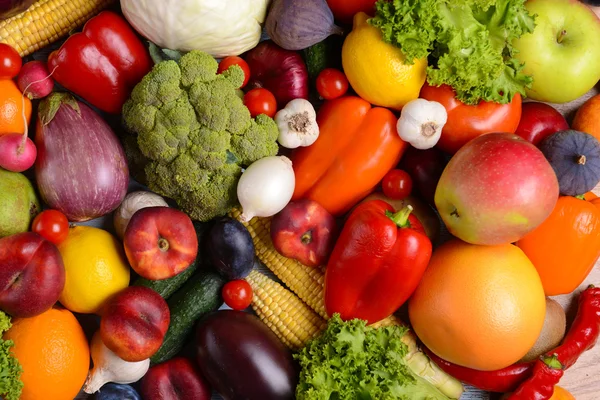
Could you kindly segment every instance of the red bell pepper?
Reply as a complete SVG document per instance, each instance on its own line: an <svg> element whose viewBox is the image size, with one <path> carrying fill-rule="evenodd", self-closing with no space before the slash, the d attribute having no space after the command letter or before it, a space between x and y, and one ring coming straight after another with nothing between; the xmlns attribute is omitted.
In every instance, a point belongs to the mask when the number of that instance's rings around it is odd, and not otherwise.
<svg viewBox="0 0 600 400"><path fill-rule="evenodd" d="M396 213L391 205L381 200L371 200L357 206L347 220L328 262L325 278L325 305L328 315L339 313L343 320L357 318L365 320L370 324L386 318L393 313L412 295L424 273L432 254L432 244L419 220L411 212L413 208L409 206Z"/></svg>
<svg viewBox="0 0 600 400"><path fill-rule="evenodd" d="M128 24L125 19L113 12L104 11L91 19L86 23L81 33L71 35L60 48L49 55L48 66L50 71L54 71L53 78L65 88L81 97L94 106L103 111L111 113L120 113L123 105L128 98L133 88L152 68L152 61L148 51L133 29Z"/></svg>

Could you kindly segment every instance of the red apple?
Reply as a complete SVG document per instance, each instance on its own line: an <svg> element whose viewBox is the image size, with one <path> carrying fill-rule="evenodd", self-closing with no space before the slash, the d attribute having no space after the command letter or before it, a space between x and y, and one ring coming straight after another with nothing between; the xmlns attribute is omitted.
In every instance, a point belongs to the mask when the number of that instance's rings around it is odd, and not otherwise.
<svg viewBox="0 0 600 400"><path fill-rule="evenodd" d="M170 322L170 311L166 302L155 290L142 286L132 286L123 290L108 301L100 325L100 332L103 343L118 356L126 361L135 362L144 360L155 354L162 344Z"/></svg>
<svg viewBox="0 0 600 400"><path fill-rule="evenodd" d="M315 267L325 265L333 248L337 232L337 227L334 217L323 207L315 201L306 199L291 202L280 212L272 218L270 231L273 244L276 250L283 256L294 259L307 266Z"/></svg>
<svg viewBox="0 0 600 400"><path fill-rule="evenodd" d="M177 357L160 364L151 367L142 380L141 385L141 394L145 400L207 400L211 399L211 390L209 385L192 363L188 359L181 357Z"/></svg>
<svg viewBox="0 0 600 400"><path fill-rule="evenodd" d="M569 125L561 113L548 104L536 102L527 102L522 104L522 114L520 122L515 133L530 142L537 146L540 142L548 136L556 132L569 129Z"/></svg>
<svg viewBox="0 0 600 400"><path fill-rule="evenodd" d="M0 309L15 317L32 317L40 314L49 309L57 302L65 284L65 271L62 258L56 246L36 233L30 232L24 232L0 239Z"/></svg>
<svg viewBox="0 0 600 400"><path fill-rule="evenodd" d="M559 190L557 178L552 168L540 150L529 142L516 135L505 133L490 133L474 139L461 148L451 159L440 178L435 195L435 203L442 219L452 234L462 240L471 244L490 245L503 244L515 242L542 223L551 213L558 200Z"/></svg>
<svg viewBox="0 0 600 400"><path fill-rule="evenodd" d="M152 280L161 280L173 277L188 268L195 259L198 251L198 242L192 221L185 213L176 209L167 207L149 207L138 210L131 218L125 232L123 241L126 255L131 267L142 277Z"/></svg>

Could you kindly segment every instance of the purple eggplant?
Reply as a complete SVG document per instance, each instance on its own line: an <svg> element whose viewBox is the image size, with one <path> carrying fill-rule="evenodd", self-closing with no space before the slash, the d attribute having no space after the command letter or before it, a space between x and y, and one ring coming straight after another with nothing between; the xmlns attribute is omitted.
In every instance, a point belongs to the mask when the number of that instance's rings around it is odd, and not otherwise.
<svg viewBox="0 0 600 400"><path fill-rule="evenodd" d="M240 311L222 310L209 315L200 322L197 328L195 344L197 361L201 371L213 388L227 400L257 399L264 400L291 400L295 398L295 390L298 380L298 370L290 352L268 327L254 315Z"/></svg>
<svg viewBox="0 0 600 400"><path fill-rule="evenodd" d="M0 21L11 17L24 11L33 4L36 0L0 0Z"/></svg>
<svg viewBox="0 0 600 400"><path fill-rule="evenodd" d="M43 199L50 207L64 213L70 221L86 221L108 214L118 207L126 195L129 181L129 172L124 151L117 137L105 121L89 107L66 93L53 93L41 102L39 110L35 138L38 154L35 164L35 174L38 188Z"/></svg>

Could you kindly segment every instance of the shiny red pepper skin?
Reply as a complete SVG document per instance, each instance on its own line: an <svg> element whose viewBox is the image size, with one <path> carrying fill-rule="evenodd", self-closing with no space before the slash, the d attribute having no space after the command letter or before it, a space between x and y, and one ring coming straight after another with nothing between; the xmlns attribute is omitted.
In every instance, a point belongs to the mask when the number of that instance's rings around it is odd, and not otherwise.
<svg viewBox="0 0 600 400"><path fill-rule="evenodd" d="M564 367L555 356L549 357L547 356L542 359L537 360L534 364L533 372L532 376L521 384L518 389L509 396L506 400L547 400L551 398L554 392L555 385L558 384L564 373Z"/></svg>
<svg viewBox="0 0 600 400"><path fill-rule="evenodd" d="M71 35L60 48L49 55L48 62L48 69L53 72L53 78L64 87L70 91L80 96L92 105L103 111L110 113L120 113L123 105L128 98L133 88L152 68L152 62L147 49L124 18L111 11L104 11L88 21L85 25L82 32Z"/></svg>
<svg viewBox="0 0 600 400"><path fill-rule="evenodd" d="M427 348L423 347L423 349L428 356L433 361L444 371L459 380L485 391L501 393L511 391L518 387L523 381L531 376L533 372L533 365L531 362L525 363L517 363L502 369L494 371L480 371L454 364L442 359L436 355Z"/></svg>
<svg viewBox="0 0 600 400"><path fill-rule="evenodd" d="M600 335L600 288L590 286L579 295L578 302L578 313L561 345L545 354L548 356L555 354L565 369L571 367L584 352L594 347ZM514 390L524 381L532 376L535 363L518 363L497 371L480 371L456 365L439 358L428 349L424 348L429 357L443 370L457 379L481 389L494 392L509 392Z"/></svg>
<svg viewBox="0 0 600 400"><path fill-rule="evenodd" d="M432 245L421 224L415 216L409 214L408 221L410 226L402 227L398 225L387 215L394 212L393 206L381 200L371 200L357 206L347 220L328 262L325 277L325 305L328 315L339 313L343 320L357 318L365 320L370 324L386 318L399 308L410 296L416 288L429 262L432 251Z"/></svg>

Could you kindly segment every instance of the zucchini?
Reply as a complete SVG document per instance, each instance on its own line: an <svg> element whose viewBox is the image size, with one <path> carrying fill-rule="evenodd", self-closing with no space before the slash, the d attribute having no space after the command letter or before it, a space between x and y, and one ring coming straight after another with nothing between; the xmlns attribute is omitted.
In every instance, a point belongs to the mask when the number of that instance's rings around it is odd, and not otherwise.
<svg viewBox="0 0 600 400"><path fill-rule="evenodd" d="M170 310L170 324L161 346L157 352L151 358L151 362L155 364L163 362L175 356L184 346L193 329L194 325L199 318L208 313L216 310L222 305L221 290L226 281L216 273L209 271L202 271L191 277L173 296L166 300Z"/></svg>
<svg viewBox="0 0 600 400"><path fill-rule="evenodd" d="M135 280L132 285L135 286L143 286L148 287L156 291L159 295L165 299L167 299L180 288L184 285L187 280L195 273L201 263L202 263L200 251L204 234L207 230L208 224L194 221L193 224L198 239L199 247L198 255L192 264L186 269L174 277L162 280L152 280L140 277Z"/></svg>

